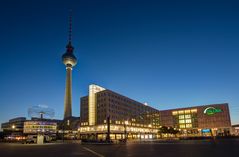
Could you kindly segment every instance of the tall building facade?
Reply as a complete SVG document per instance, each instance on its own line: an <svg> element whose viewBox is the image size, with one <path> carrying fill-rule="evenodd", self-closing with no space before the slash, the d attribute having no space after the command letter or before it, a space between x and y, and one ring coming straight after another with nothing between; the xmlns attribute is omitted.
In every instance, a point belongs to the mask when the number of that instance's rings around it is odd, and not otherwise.
<svg viewBox="0 0 239 157"><path fill-rule="evenodd" d="M107 116L110 120L110 126L111 138L116 139L121 139L125 137L125 133L126 131L129 138L139 138L139 136L146 137L153 137L152 131L156 134L157 130L156 128L159 128L159 112L158 110L129 98L112 91L104 88L97 85L89 85L89 95L81 98L81 123L80 132L83 137L94 135L94 138L105 138L107 131Z"/></svg>
<svg viewBox="0 0 239 157"><path fill-rule="evenodd" d="M62 56L62 61L63 63L66 67L66 84L65 89L64 106L64 119L71 117L72 117L72 71L73 67L77 64L77 59L73 53L74 47L73 49L72 42L72 33L71 35L72 29L72 18L70 15L69 22L69 39L68 43L66 47L66 51Z"/></svg>
<svg viewBox="0 0 239 157"><path fill-rule="evenodd" d="M148 114L148 116L153 113L158 113L159 111L158 110L129 98L121 95L117 93L99 86L97 85L90 85L89 88L89 96L83 97L81 99L81 121L82 125L87 125L91 126L94 125L105 124L106 122L107 117L109 116L112 124L117 124L121 122L119 121L126 121L126 120L130 121L133 119L140 121L139 117L140 118L142 119L146 117L143 117Z"/></svg>

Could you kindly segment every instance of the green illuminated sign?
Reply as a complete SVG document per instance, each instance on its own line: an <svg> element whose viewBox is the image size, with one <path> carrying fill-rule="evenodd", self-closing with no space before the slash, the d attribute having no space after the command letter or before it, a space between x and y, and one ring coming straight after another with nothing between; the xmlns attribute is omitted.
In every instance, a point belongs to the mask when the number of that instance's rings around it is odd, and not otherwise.
<svg viewBox="0 0 239 157"><path fill-rule="evenodd" d="M204 114L210 115L214 115L214 114L222 112L222 109L213 107L209 107L204 110Z"/></svg>

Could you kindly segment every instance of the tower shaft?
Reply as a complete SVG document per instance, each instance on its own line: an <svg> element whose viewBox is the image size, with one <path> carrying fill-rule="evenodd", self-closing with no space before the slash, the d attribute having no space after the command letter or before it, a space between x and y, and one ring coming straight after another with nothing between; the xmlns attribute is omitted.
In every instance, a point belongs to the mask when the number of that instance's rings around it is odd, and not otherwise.
<svg viewBox="0 0 239 157"><path fill-rule="evenodd" d="M64 108L64 119L68 118L72 116L72 67L70 66L66 66L66 84L65 93Z"/></svg>

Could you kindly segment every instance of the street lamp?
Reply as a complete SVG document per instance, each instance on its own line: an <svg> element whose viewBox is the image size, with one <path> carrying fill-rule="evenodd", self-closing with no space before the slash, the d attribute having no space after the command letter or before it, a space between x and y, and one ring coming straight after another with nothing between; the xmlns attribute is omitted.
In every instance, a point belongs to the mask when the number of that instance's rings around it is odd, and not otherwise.
<svg viewBox="0 0 239 157"><path fill-rule="evenodd" d="M12 129L15 129L17 127L14 125L12 125Z"/></svg>

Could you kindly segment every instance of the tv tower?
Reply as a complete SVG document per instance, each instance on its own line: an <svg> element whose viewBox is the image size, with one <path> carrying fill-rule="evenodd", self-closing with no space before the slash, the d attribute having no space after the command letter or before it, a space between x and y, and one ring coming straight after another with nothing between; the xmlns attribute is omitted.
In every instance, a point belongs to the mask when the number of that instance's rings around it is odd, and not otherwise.
<svg viewBox="0 0 239 157"><path fill-rule="evenodd" d="M72 16L70 12L69 21L68 43L66 47L66 51L62 56L62 61L63 63L66 67L66 83L65 90L64 107L64 119L71 117L72 117L72 71L73 67L77 64L77 59L73 53L74 47L73 48L71 41L72 43Z"/></svg>

